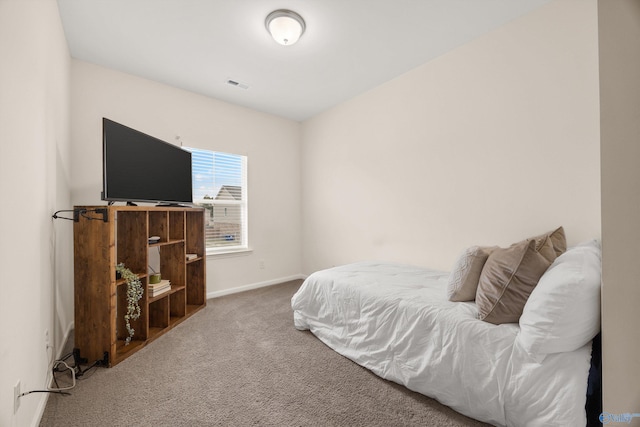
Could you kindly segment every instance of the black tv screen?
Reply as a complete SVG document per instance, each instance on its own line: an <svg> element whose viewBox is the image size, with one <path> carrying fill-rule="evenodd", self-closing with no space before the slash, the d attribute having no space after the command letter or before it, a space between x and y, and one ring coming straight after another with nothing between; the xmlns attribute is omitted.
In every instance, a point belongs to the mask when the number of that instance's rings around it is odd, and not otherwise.
<svg viewBox="0 0 640 427"><path fill-rule="evenodd" d="M192 203L192 178L191 153L181 148L103 117L103 185L102 200L112 201L169 203L169 204Z"/></svg>

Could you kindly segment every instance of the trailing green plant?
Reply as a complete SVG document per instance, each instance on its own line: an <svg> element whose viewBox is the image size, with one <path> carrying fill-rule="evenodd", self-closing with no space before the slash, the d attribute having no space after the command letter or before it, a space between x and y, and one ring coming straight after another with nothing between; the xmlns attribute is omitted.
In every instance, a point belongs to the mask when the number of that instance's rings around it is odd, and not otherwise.
<svg viewBox="0 0 640 427"><path fill-rule="evenodd" d="M143 295L143 287L138 275L134 273L123 264L125 263L116 264L116 272L120 274L127 284L127 310L124 316L127 331L129 335L125 340L125 345L129 344L135 332L130 323L131 320L136 320L140 317L141 311L139 301Z"/></svg>

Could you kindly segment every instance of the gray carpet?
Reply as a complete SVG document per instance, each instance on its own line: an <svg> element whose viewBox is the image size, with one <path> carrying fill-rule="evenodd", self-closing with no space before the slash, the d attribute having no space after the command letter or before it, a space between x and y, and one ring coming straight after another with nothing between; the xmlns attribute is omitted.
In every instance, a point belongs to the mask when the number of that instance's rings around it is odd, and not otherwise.
<svg viewBox="0 0 640 427"><path fill-rule="evenodd" d="M378 377L330 349L308 331L294 329L290 299L302 282L296 281L209 300L206 308L113 368L98 368L83 376L69 396L50 395L40 426L351 426L483 426L487 425L468 418L433 400Z"/></svg>

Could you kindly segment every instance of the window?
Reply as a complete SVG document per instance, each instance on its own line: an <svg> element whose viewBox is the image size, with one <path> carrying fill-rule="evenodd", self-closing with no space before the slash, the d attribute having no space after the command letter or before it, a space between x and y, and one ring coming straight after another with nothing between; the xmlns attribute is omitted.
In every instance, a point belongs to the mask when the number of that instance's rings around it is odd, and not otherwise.
<svg viewBox="0 0 640 427"><path fill-rule="evenodd" d="M193 203L206 209L205 222L205 228L207 252L211 254L248 249L247 228L247 157L245 156L193 148L183 147L192 153L193 195Z"/></svg>

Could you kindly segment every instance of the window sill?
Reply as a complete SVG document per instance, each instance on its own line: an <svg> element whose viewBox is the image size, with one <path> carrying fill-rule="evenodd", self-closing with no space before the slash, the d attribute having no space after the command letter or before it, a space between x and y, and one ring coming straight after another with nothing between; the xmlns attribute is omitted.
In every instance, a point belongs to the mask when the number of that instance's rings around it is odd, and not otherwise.
<svg viewBox="0 0 640 427"><path fill-rule="evenodd" d="M227 258L232 257L247 256L252 254L253 250L250 248L241 248L237 249L207 249L207 258Z"/></svg>

